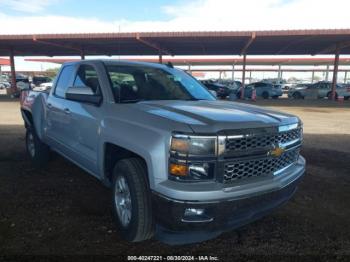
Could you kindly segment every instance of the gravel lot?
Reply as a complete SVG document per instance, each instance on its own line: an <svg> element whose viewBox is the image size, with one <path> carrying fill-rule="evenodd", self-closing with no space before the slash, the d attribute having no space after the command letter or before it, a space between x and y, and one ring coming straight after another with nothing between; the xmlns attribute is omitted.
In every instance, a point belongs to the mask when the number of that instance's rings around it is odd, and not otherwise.
<svg viewBox="0 0 350 262"><path fill-rule="evenodd" d="M255 103L298 115L304 121L305 133L305 142L302 152L308 163L306 174L295 197L286 205L263 219L238 230L227 233L216 239L195 245L171 247L154 240L136 244L125 243L115 232L110 211L109 191L96 180L72 164L58 156L53 159L48 167L42 170L34 170L25 153L24 142L24 130L19 112L19 102L1 100L0 108L0 255L118 255L125 259L127 255L210 255L232 262L232 258L240 255L254 259L270 260L275 257L277 261L284 255L308 258L316 258L345 260L350 258L350 103L347 101L342 104L334 102L305 100L301 101L278 100L260 101Z"/></svg>

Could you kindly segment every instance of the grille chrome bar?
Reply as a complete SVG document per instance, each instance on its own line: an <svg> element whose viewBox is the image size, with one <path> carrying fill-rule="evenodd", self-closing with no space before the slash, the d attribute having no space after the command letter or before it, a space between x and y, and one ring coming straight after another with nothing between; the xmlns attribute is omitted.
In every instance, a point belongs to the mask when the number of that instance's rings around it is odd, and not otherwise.
<svg viewBox="0 0 350 262"><path fill-rule="evenodd" d="M219 153L219 157L223 156L223 183L231 183L253 177L272 176L277 176L296 163L299 158L300 147L302 143L302 128L297 122L296 124L280 126L276 128L242 130L241 134L237 132L231 135L223 136L219 136ZM282 154L277 156L271 154L274 149L282 150ZM223 141L225 141L223 146Z"/></svg>
<svg viewBox="0 0 350 262"><path fill-rule="evenodd" d="M285 152L282 156L276 158L270 157L266 157L255 159L249 160L238 160L230 162L225 163L224 168L224 182L234 182L240 180L246 179L252 177L257 177L277 175L287 168L292 165L298 160L299 156L299 148Z"/></svg>
<svg viewBox="0 0 350 262"><path fill-rule="evenodd" d="M255 134L243 135L243 137L233 136L227 136L225 150L228 151L244 151L252 149L264 149L269 148L274 145L290 145L295 143L300 140L301 140L302 136L301 137L302 129L300 128L296 128L288 131L269 133Z"/></svg>

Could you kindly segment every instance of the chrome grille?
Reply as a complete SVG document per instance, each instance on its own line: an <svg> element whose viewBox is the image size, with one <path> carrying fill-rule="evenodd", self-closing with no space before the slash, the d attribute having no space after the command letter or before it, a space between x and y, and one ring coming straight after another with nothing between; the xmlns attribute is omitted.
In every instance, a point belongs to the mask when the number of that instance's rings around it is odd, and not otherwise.
<svg viewBox="0 0 350 262"><path fill-rule="evenodd" d="M294 163L298 160L299 154L299 147L286 152L278 158L271 157L267 157L250 160L238 160L225 163L224 168L224 182L232 182L252 177L268 176L273 175L284 168Z"/></svg>
<svg viewBox="0 0 350 262"><path fill-rule="evenodd" d="M271 133L267 134L265 133L261 134L247 135L241 135L229 137L226 140L226 145L225 147L226 151L237 151L254 149L271 147L271 145L278 144L284 144L292 141L301 138L301 128L296 128L291 130L283 132L277 133Z"/></svg>

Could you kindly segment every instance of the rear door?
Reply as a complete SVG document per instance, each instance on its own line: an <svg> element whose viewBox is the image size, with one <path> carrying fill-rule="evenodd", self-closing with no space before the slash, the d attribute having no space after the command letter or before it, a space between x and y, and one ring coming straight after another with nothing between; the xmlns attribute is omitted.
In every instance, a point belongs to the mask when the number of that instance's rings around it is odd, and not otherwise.
<svg viewBox="0 0 350 262"><path fill-rule="evenodd" d="M69 147L66 140L67 136L66 132L69 128L70 124L70 116L66 110L65 112L65 93L69 86L71 86L74 78L75 65L65 65L61 70L57 80L54 88L48 98L47 103L47 107L46 136L49 144L61 152L66 155L69 154Z"/></svg>
<svg viewBox="0 0 350 262"><path fill-rule="evenodd" d="M329 83L321 83L319 84L318 93L318 97L321 98L327 97L328 94L331 90L331 84Z"/></svg>

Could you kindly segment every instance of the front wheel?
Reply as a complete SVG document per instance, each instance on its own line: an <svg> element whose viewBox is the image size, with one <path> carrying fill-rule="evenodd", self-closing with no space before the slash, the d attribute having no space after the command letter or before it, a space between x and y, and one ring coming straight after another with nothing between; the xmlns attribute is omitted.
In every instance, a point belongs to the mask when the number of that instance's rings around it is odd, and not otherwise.
<svg viewBox="0 0 350 262"><path fill-rule="evenodd" d="M45 166L49 160L50 151L49 147L40 140L35 131L32 127L28 127L26 133L26 146L27 152L32 161L35 166L39 168Z"/></svg>
<svg viewBox="0 0 350 262"><path fill-rule="evenodd" d="M330 92L327 94L327 98L330 100L332 100L332 92ZM339 99L338 98L338 94L336 92L335 94L335 100Z"/></svg>
<svg viewBox="0 0 350 262"><path fill-rule="evenodd" d="M263 92L262 95L263 100L264 99L268 99L269 97L269 93L267 92Z"/></svg>
<svg viewBox="0 0 350 262"><path fill-rule="evenodd" d="M152 212L151 199L151 195L147 179L147 171L143 161L137 158L131 158L118 161L113 170L113 192L112 196L113 206L113 212L114 218L120 233L124 239L133 242L138 242L152 238L154 231L154 220Z"/></svg>

